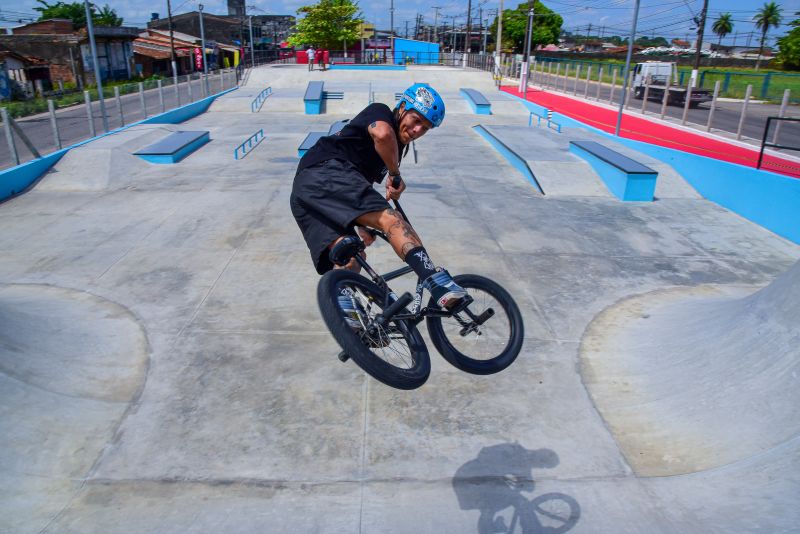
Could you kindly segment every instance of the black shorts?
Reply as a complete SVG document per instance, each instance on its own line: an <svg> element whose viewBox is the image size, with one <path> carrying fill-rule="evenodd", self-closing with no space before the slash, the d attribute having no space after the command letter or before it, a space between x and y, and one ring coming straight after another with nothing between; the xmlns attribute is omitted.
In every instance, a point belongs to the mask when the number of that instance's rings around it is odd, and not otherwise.
<svg viewBox="0 0 800 534"><path fill-rule="evenodd" d="M333 265L328 256L328 247L341 236L355 234L354 223L357 218L366 213L387 210L390 206L384 197L374 189L371 183L349 162L333 159L316 164L302 170L295 176L290 201L291 209L308 247L315 267L320 275L332 269Z"/></svg>

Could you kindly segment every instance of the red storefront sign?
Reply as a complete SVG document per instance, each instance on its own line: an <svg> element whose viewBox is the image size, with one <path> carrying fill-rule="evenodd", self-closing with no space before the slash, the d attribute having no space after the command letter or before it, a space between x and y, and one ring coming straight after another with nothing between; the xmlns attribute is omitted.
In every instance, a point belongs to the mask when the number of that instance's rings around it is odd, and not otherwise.
<svg viewBox="0 0 800 534"><path fill-rule="evenodd" d="M196 47L194 50L196 71L197 70L202 70L203 68L203 57L201 49Z"/></svg>

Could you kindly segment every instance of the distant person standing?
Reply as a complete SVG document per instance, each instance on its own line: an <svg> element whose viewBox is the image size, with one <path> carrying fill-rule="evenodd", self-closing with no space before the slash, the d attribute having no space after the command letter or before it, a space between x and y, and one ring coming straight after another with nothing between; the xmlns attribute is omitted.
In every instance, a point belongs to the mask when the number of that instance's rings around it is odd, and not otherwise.
<svg viewBox="0 0 800 534"><path fill-rule="evenodd" d="M319 49L316 54L318 59L318 65L322 71L326 71L325 62L325 55L326 51L322 49Z"/></svg>
<svg viewBox="0 0 800 534"><path fill-rule="evenodd" d="M308 60L309 71L313 71L315 56L315 51L312 45L306 52Z"/></svg>

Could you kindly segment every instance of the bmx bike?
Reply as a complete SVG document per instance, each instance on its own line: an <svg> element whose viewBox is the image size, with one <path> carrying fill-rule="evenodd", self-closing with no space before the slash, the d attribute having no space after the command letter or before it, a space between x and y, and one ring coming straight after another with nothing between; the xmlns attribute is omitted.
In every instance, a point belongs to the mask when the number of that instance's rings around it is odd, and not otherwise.
<svg viewBox="0 0 800 534"><path fill-rule="evenodd" d="M512 364L520 353L524 336L524 326L518 307L509 293L497 283L485 277L473 274L455 275L453 280L470 294L456 310L443 309L432 299L423 307L423 280L417 279L415 295L407 292L398 297L386 282L413 272L409 265L382 275L374 271L360 253L366 248L364 242L356 236L347 236L332 247L329 256L334 265L345 266L353 257L370 278L347 269L335 269L324 274L318 283L318 303L325 323L342 349L338 358L344 363L350 358L367 373L384 384L400 389L409 390L423 386L430 374L430 355L417 326L424 318L432 342L440 354L451 364L465 372L481 375L497 373ZM339 301L340 296L348 298L357 312L360 328L354 329L348 324ZM379 230L369 229L370 233L388 242L388 238ZM396 210L408 221L400 205L395 201Z"/></svg>

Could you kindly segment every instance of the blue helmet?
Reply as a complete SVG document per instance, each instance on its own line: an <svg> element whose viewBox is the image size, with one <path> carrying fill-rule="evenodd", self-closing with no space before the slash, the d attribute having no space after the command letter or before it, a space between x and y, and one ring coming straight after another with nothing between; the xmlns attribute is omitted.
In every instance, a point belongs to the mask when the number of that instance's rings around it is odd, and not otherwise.
<svg viewBox="0 0 800 534"><path fill-rule="evenodd" d="M418 112L432 123L433 127L439 127L443 121L445 114L445 105L443 100L439 94L427 84L417 83L405 90L402 97L398 102L395 109L398 109L401 103L406 102L405 109L413 109Z"/></svg>

